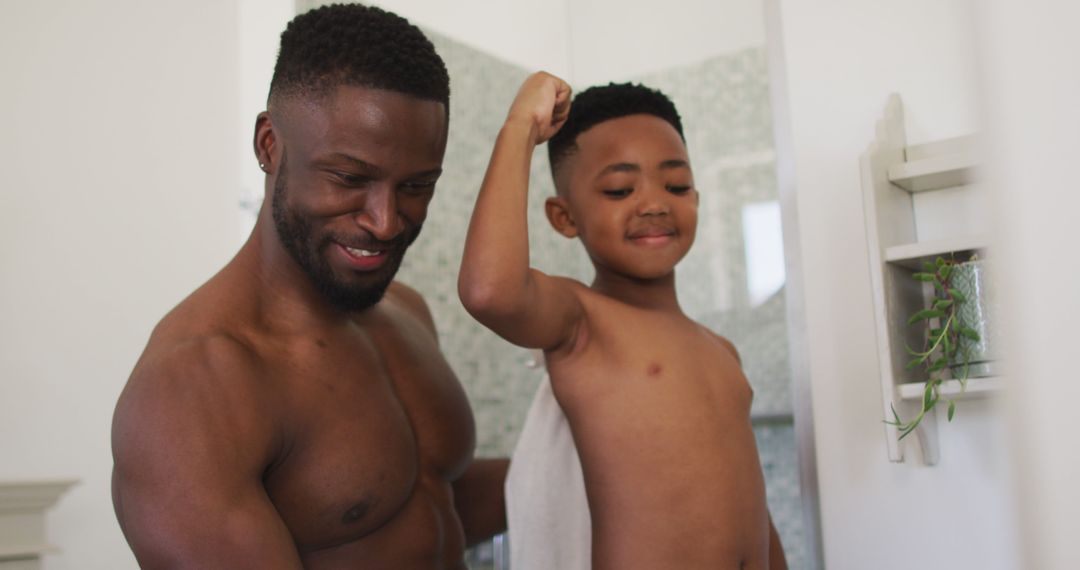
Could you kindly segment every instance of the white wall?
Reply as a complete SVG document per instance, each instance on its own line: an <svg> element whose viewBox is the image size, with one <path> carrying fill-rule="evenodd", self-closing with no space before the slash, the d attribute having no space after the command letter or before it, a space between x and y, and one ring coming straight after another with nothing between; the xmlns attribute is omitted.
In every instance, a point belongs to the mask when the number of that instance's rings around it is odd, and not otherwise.
<svg viewBox="0 0 1080 570"><path fill-rule="evenodd" d="M1080 398L1075 364L1077 325L1080 319L1080 270L1075 262L1075 248L1080 242L1080 226L1076 223L1080 205L1075 164L1080 151L1077 135L1080 131L1080 41L1074 26L1080 19L1080 4L1050 0L1019 3L994 0L982 3L979 32L992 138L990 176L996 197L999 245L1005 267L1012 351L1010 375L1016 386L1008 395L1020 505L1020 526L1024 543L1024 569L1069 570L1080 568L1080 550L1077 546L1077 519L1080 508L1080 449L1076 442L1076 403Z"/></svg>
<svg viewBox="0 0 1080 570"><path fill-rule="evenodd" d="M570 73L566 2L538 0L517 0L510 2L503 0L374 0L370 3L401 15L422 28L436 32L511 63L530 69L543 70L565 77Z"/></svg>
<svg viewBox="0 0 1080 570"><path fill-rule="evenodd" d="M623 80L672 67L697 63L714 56L765 44L760 0L672 0L660 7L654 2L627 2L620 0L517 0L513 2L498 0L373 0L374 4L395 12L421 26L531 70L546 70L561 76L579 88L614 80Z"/></svg>
<svg viewBox="0 0 1080 570"><path fill-rule="evenodd" d="M0 455L0 479L79 477L82 482L64 497L48 518L51 541L62 550L46 558L47 569L114 570L136 566L117 526L110 502L110 423L114 403L156 320L227 261L240 243L236 211L242 168L254 168L248 147L239 143L238 1L53 0L5 4L0 23L0 162L5 179L0 194ZM250 122L254 114L245 110L242 121Z"/></svg>
<svg viewBox="0 0 1080 570"><path fill-rule="evenodd" d="M684 0L628 2L624 0L573 0L569 20L572 79L575 85L583 87L605 82L623 80L674 67L695 64L715 56L730 53L751 47L763 47L765 43L762 0Z"/></svg>
<svg viewBox="0 0 1080 570"><path fill-rule="evenodd" d="M840 0L813 3L779 0L778 12L782 26L798 226L796 239L803 269L806 323L825 562L830 570L933 568L1017 569L1018 549L1004 421L993 403L963 400L952 425L939 418L942 462L933 468L919 465L919 454L908 448L908 463L892 464L887 461L877 371L868 261L862 211L858 158L872 139L888 93L899 92L905 104L909 144L968 134L980 129L980 98L971 6L966 0L912 0L908 2Z"/></svg>

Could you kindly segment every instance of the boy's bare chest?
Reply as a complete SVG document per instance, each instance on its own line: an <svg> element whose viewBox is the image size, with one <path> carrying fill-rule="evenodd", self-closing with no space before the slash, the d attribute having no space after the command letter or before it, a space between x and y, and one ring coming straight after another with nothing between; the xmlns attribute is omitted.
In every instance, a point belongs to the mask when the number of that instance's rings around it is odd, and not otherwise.
<svg viewBox="0 0 1080 570"><path fill-rule="evenodd" d="M286 445L276 463L268 468L264 483L271 498L302 550L361 540L403 514L417 498L418 488L447 487L470 462L475 442L473 419L465 395L429 332L407 330L395 325L314 336L293 347L283 356L276 384L284 390L281 406ZM440 528L425 529L437 535Z"/></svg>
<svg viewBox="0 0 1080 570"><path fill-rule="evenodd" d="M565 374L574 375L577 370L593 372L600 368L607 369L621 377L660 380L673 377L725 375L743 379L738 358L731 345L685 317L661 315L646 311L628 309L619 311L608 311L590 316L581 346L576 354L558 355L549 363Z"/></svg>

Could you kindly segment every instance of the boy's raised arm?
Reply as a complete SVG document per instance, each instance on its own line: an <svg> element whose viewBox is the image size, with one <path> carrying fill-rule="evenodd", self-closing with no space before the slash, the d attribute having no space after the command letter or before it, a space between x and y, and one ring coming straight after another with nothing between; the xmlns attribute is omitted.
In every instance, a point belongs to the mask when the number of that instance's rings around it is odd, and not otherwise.
<svg viewBox="0 0 1080 570"><path fill-rule="evenodd" d="M557 77L541 72L530 76L520 88L498 137L469 227L459 280L459 295L466 309L480 322L510 342L532 348L553 349L567 344L574 336L583 314L582 308L568 281L551 277L529 267L529 253L527 223L527 198L530 164L535 147L552 137L565 121L569 113L571 90L567 84Z"/></svg>

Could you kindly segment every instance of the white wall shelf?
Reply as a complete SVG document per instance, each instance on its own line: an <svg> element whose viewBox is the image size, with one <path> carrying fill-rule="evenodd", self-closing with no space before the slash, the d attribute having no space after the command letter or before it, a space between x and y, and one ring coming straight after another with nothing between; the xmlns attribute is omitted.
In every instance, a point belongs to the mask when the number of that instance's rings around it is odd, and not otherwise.
<svg viewBox="0 0 1080 570"><path fill-rule="evenodd" d="M984 397L999 391L1004 387L1004 380L999 377L968 378L966 389L962 391L959 380L948 380L939 387L939 394L953 398L967 398ZM905 400L922 400L925 390L925 382L917 383L905 383L898 386L900 397Z"/></svg>
<svg viewBox="0 0 1080 570"><path fill-rule="evenodd" d="M910 192L919 192L936 190L974 183L978 178L978 157L976 140L969 136L905 148L905 160L889 166L887 170L888 180L893 184Z"/></svg>
<svg viewBox="0 0 1080 570"><path fill-rule="evenodd" d="M898 245L885 248L884 260L910 269L921 270L923 261L932 261L938 257L950 254L957 254L964 257L969 257L973 252L985 257L986 244L990 240L985 236L964 236L960 237Z"/></svg>
<svg viewBox="0 0 1080 570"><path fill-rule="evenodd" d="M40 568L41 556L57 550L47 542L45 528L45 514L76 481L72 480L49 480L45 481L24 481L0 482L0 570L28 570Z"/></svg>
<svg viewBox="0 0 1080 570"><path fill-rule="evenodd" d="M952 254L965 258L975 254L985 257L988 238L982 235L960 235L920 242L913 194L970 185L978 180L978 144L975 136L966 136L918 145L907 146L903 110L899 96L893 94L888 100L883 118L877 124L875 138L861 157L862 187L871 276L883 417L892 420L894 408L905 418L912 418L919 411L927 377L923 369L908 370L904 367L910 359L906 346L921 346L924 340L918 327L907 325L907 318L927 305L932 289L912 277L925 261ZM937 415L926 414L914 432L925 464L933 465L939 462ZM984 396L999 390L1003 382L1000 378L969 379L964 397ZM885 424L888 458L894 462L903 462L905 446L899 440L899 432L896 426ZM952 397L960 394L959 381L949 380L942 385L941 394Z"/></svg>

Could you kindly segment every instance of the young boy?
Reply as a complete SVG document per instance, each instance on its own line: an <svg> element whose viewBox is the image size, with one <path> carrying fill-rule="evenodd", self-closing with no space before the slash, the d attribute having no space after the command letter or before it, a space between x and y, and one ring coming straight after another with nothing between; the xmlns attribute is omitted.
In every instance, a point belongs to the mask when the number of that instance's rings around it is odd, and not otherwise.
<svg viewBox="0 0 1080 570"><path fill-rule="evenodd" d="M515 345L543 349L554 395L566 416L580 458L591 521L593 569L762 569L787 567L767 510L764 484L749 416L752 394L732 344L686 317L676 300L674 267L694 243L698 201L678 113L664 95L640 86L614 85L586 90L571 105L569 85L554 76L539 72L526 80L513 103L496 143L469 229L458 289L466 309L486 326ZM557 232L580 239L596 269L591 286L566 278L548 276L529 267L526 209L529 166L535 146L547 140L557 195L546 202L546 215Z"/></svg>

